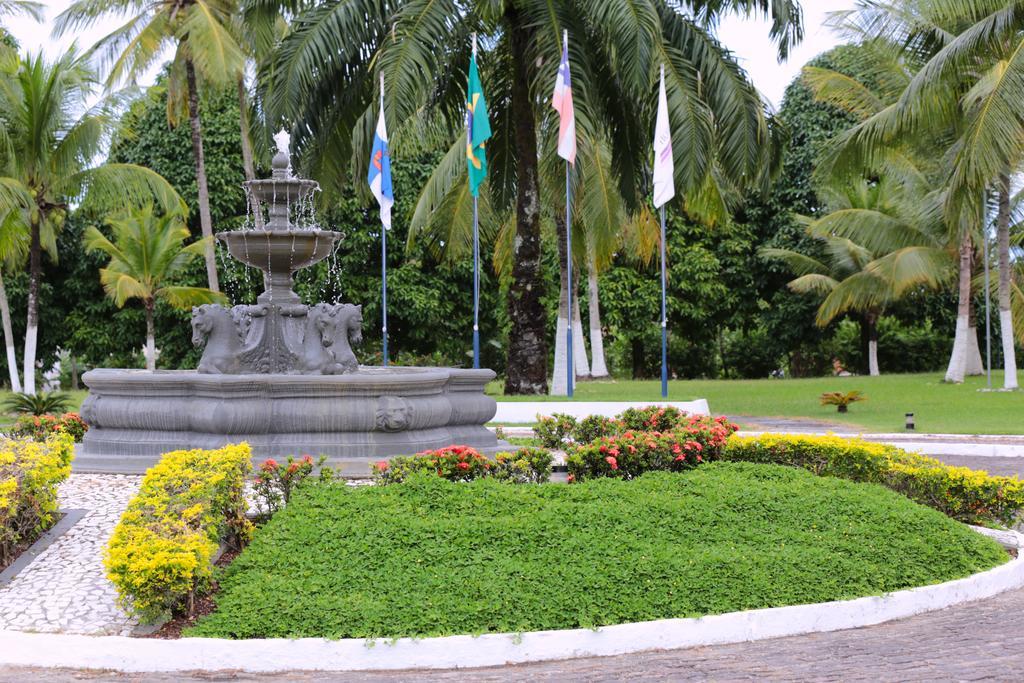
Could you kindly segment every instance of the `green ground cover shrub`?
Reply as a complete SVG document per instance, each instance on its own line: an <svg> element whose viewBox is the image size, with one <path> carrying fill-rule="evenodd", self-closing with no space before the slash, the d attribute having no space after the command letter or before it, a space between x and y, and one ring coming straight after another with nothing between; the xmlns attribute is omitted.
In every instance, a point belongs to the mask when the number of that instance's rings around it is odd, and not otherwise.
<svg viewBox="0 0 1024 683"><path fill-rule="evenodd" d="M239 546L247 540L253 529L245 517L244 483L251 467L249 445L244 443L215 450L174 451L163 455L159 463L146 472L137 494L131 499L108 544L105 559L106 574L118 591L120 603L148 622L170 613L191 612L195 598L209 590L213 575L213 558L221 542Z"/></svg>
<svg viewBox="0 0 1024 683"><path fill-rule="evenodd" d="M201 619L186 635L240 638L275 637L397 637L575 628L851 598L955 579L1004 563L1009 557L997 544L933 510L916 504L880 486L819 477L795 468L743 463L714 463L682 473L654 472L632 481L605 478L574 485L506 486L489 478L462 484L422 475L393 486L354 487L332 484L303 487L221 577L216 612Z"/></svg>
<svg viewBox="0 0 1024 683"><path fill-rule="evenodd" d="M908 452L893 446L831 435L823 436L767 434L756 437L730 437L722 455L724 460L787 465L804 468L816 474L884 485L924 505L932 507L957 520L977 524L1000 523L1012 527L1024 514L1024 483L1016 477L989 476L986 472L947 465L935 459Z"/></svg>

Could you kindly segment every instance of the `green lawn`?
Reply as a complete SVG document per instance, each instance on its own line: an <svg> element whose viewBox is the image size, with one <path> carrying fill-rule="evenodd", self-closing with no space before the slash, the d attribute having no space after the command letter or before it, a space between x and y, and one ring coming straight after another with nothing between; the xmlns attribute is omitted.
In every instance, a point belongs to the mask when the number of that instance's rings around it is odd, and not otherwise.
<svg viewBox="0 0 1024 683"><path fill-rule="evenodd" d="M683 401L706 397L713 413L740 417L737 422L744 423L744 417L800 417L842 424L868 432L904 431L905 412L914 412L918 432L1010 434L1024 433L1024 392L985 392L986 378L973 376L961 385L943 385L941 372L873 377L862 376L775 380L681 380L669 382L669 400ZM582 401L660 401L660 381L635 381L582 382L577 385L576 399ZM851 405L849 414L838 414L834 406L820 406L819 397L823 392L861 390L869 400ZM538 397L500 397L501 385L493 382L488 390L499 400L538 400ZM1002 386L1002 374L993 372L993 387ZM540 397L540 400L562 401L566 398Z"/></svg>
<svg viewBox="0 0 1024 683"><path fill-rule="evenodd" d="M713 463L685 473L653 472L633 481L602 479L576 484L510 485L488 479L456 484L431 475L388 486L351 487L340 484L306 486L265 526L221 578L216 610L184 635L239 638L281 637L376 638L576 628L854 598L955 579L1004 563L1010 558L999 545L945 516L874 484L858 484L789 467L743 463Z"/></svg>

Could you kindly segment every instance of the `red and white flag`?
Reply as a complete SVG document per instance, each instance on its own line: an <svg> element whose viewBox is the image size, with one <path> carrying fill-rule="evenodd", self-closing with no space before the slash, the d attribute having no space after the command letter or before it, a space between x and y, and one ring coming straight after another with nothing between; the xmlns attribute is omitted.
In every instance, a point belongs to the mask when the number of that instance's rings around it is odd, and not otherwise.
<svg viewBox="0 0 1024 683"><path fill-rule="evenodd" d="M567 30L563 35L563 51L552 98L552 107L558 112L560 119L557 151L559 156L574 165L577 148L576 144L575 121L568 56Z"/></svg>
<svg viewBox="0 0 1024 683"><path fill-rule="evenodd" d="M654 139L653 194L653 199L655 207L659 208L674 197L675 193L674 184L674 169L671 134L665 85L664 72L664 67L662 64L658 106Z"/></svg>

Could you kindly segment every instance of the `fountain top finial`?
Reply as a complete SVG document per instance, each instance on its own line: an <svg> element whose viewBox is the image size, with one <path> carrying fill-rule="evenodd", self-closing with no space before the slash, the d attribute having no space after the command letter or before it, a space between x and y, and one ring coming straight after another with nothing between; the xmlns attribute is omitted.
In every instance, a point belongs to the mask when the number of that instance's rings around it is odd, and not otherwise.
<svg viewBox="0 0 1024 683"><path fill-rule="evenodd" d="M283 128L273 136L277 148L277 152L272 159L272 175L279 178L288 177L290 168L290 134Z"/></svg>

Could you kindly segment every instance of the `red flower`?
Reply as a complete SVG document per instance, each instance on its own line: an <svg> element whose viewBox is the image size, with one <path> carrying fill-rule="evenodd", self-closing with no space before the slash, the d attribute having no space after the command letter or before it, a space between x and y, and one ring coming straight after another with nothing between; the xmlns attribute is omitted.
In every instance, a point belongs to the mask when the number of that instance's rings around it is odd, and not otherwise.
<svg viewBox="0 0 1024 683"><path fill-rule="evenodd" d="M273 459L267 459L260 467L265 471L271 471L277 469L278 463Z"/></svg>
<svg viewBox="0 0 1024 683"><path fill-rule="evenodd" d="M312 464L313 460L311 456L311 455L306 454L308 455L304 455L302 459L303 461L304 462L308 464Z"/></svg>
<svg viewBox="0 0 1024 683"><path fill-rule="evenodd" d="M627 445L627 447L629 451L631 454L635 454L637 449L632 445Z"/></svg>
<svg viewBox="0 0 1024 683"><path fill-rule="evenodd" d="M620 453L619 449L613 448L608 451L611 456L618 456Z"/></svg>
<svg viewBox="0 0 1024 683"><path fill-rule="evenodd" d="M609 453L608 452L608 447L603 445L599 447L599 452L603 454Z"/></svg>
<svg viewBox="0 0 1024 683"><path fill-rule="evenodd" d="M389 467L388 461L383 460L376 463L376 467L380 472L386 471Z"/></svg>
<svg viewBox="0 0 1024 683"><path fill-rule="evenodd" d="M676 454L681 454L682 450L679 444L675 443L672 448L672 452Z"/></svg>
<svg viewBox="0 0 1024 683"><path fill-rule="evenodd" d="M676 456L674 460L678 462L680 461L684 461L686 456L683 454L679 454L681 455Z"/></svg>
<svg viewBox="0 0 1024 683"><path fill-rule="evenodd" d="M456 466L463 470L466 470L470 468L470 464L467 462L459 462Z"/></svg>
<svg viewBox="0 0 1024 683"><path fill-rule="evenodd" d="M616 458L612 456L609 456L604 459L610 466L612 470L617 470L618 466Z"/></svg>
<svg viewBox="0 0 1024 683"><path fill-rule="evenodd" d="M287 470L288 474L293 474L299 469L300 465L298 462L293 462L289 464Z"/></svg>
<svg viewBox="0 0 1024 683"><path fill-rule="evenodd" d="M572 474L568 474L567 479L567 483L573 483L575 480L575 476Z"/></svg>

